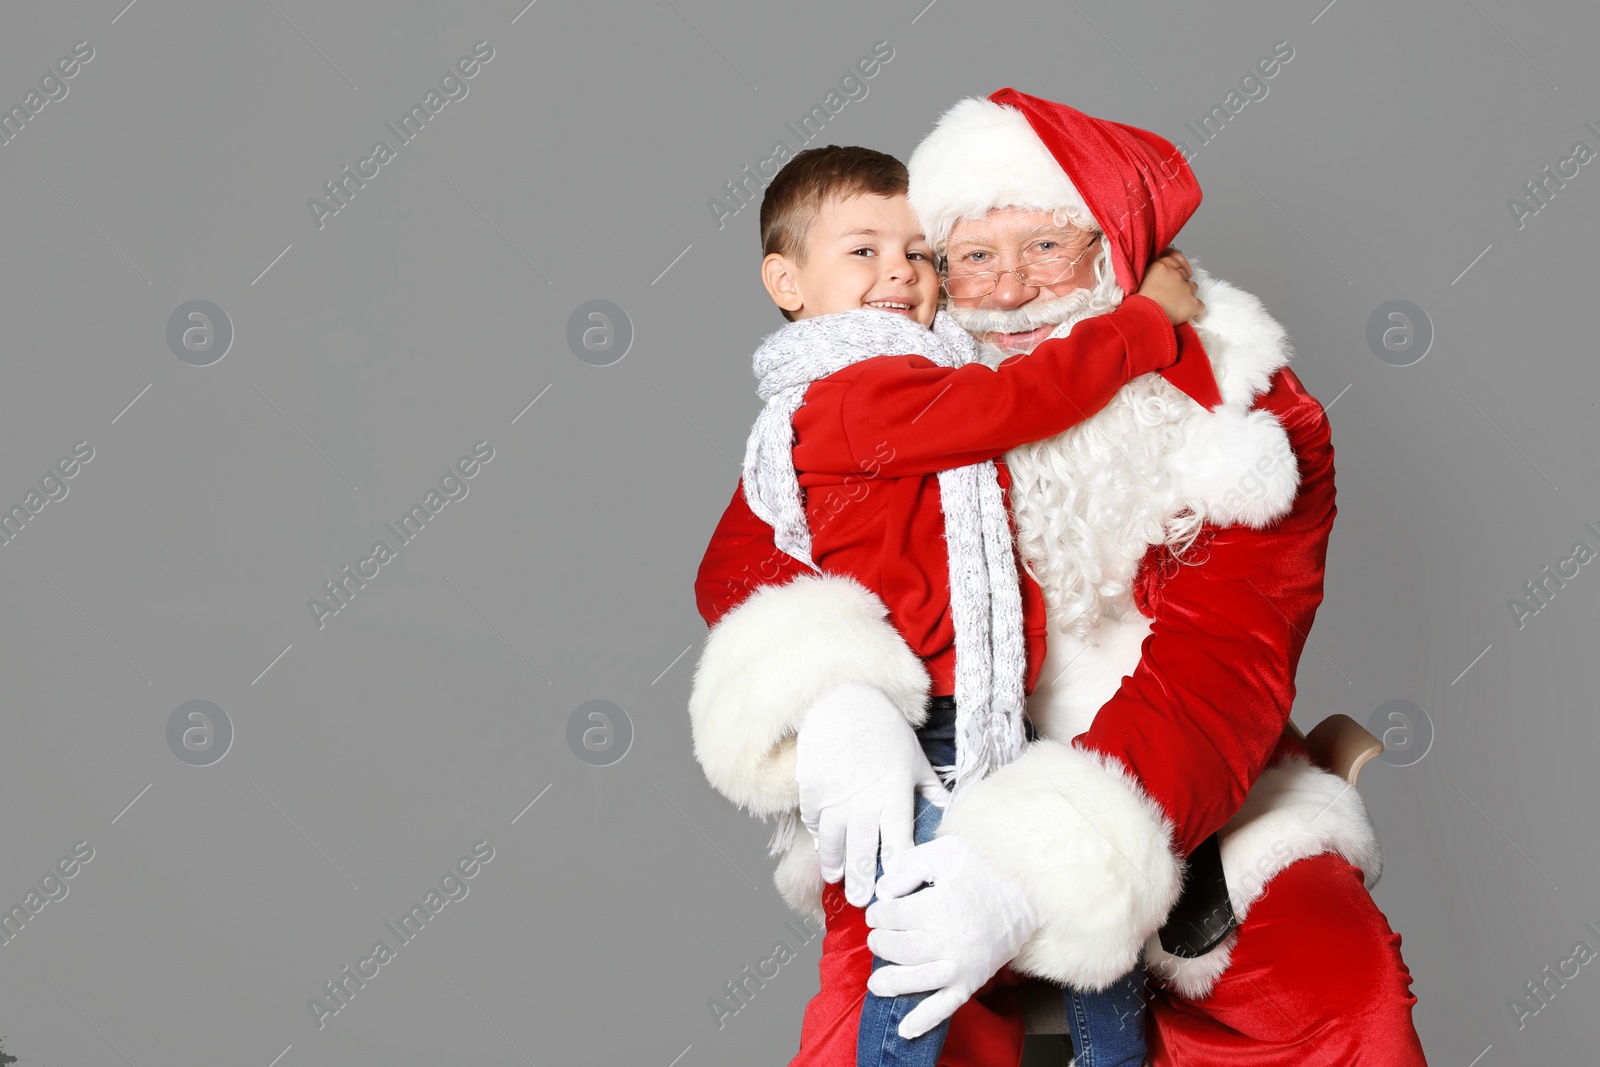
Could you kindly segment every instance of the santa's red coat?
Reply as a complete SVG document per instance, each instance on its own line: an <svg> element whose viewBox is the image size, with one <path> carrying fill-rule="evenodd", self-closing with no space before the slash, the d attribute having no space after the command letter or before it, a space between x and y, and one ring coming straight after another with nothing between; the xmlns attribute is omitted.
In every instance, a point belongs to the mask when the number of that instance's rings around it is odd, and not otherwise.
<svg viewBox="0 0 1600 1067"><path fill-rule="evenodd" d="M1016 1063L1021 1031L1003 992L1014 971L1092 987L1120 974L1141 948L1165 986L1153 1004L1152 1055L1158 1063L1279 1064L1315 1062L1393 1064L1423 1062L1410 1019L1409 979L1394 936L1366 892L1380 871L1376 840L1357 792L1306 762L1304 750L1284 732L1295 694L1295 671L1322 594L1323 563L1335 510L1333 453L1324 410L1288 368L1283 334L1248 295L1206 278L1209 331L1202 330L1225 402L1213 423L1196 420L1189 436L1222 458L1188 466L1208 521L1187 563L1178 567L1153 547L1138 570L1134 598L1145 619L1099 641L1049 694L1034 693L1029 712L1045 737L948 811L939 833L959 833L1026 889L1046 920L1039 933L995 980L995 990L957 1011L943 1063ZM765 816L793 808L793 728L816 695L844 680L878 683L905 709L927 694L928 675L887 618L895 610L844 577L806 577L777 561L736 495L702 566L696 589L712 629L690 702L696 749L711 782L737 803ZM799 1065L852 1063L860 990L838 987L865 952L865 928L833 884L823 888L808 840L785 854L775 880L793 907L830 916L823 991L808 1011ZM1218 829L1239 930L1209 955L1189 962L1164 955L1154 937L1181 884L1182 857ZM1295 459L1293 478L1270 486L1263 500L1226 499L1265 439L1255 432L1284 434Z"/></svg>

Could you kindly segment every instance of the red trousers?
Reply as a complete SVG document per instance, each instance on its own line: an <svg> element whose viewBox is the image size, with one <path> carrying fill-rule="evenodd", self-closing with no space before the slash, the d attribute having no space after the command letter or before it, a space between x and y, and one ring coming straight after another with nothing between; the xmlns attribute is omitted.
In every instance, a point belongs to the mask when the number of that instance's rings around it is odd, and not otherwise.
<svg viewBox="0 0 1600 1067"><path fill-rule="evenodd" d="M1296 862L1272 880L1240 928L1229 968L1205 999L1190 1002L1157 987L1151 1005L1148 1034L1152 1067L1417 1067L1426 1063L1412 1020L1411 976L1400 954L1400 941L1364 887L1361 871L1337 855L1325 854ZM821 991L808 1003L802 1026L801 1049L789 1067L854 1067L859 1015L872 965L863 910L849 905L838 883L825 886L823 904L828 919L820 966ZM1011 989L1020 979L1006 967L954 1014L939 1067L1017 1067L1023 1054L1023 1019Z"/></svg>

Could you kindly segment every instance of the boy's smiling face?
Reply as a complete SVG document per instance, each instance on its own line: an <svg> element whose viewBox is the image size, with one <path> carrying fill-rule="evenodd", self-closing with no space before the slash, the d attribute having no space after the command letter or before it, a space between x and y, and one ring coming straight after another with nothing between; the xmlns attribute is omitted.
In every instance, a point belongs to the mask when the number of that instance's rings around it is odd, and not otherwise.
<svg viewBox="0 0 1600 1067"><path fill-rule="evenodd" d="M797 320L870 306L905 316L924 326L930 326L938 307L939 283L931 248L905 196L863 194L826 201L807 232L801 254L792 258L775 252L766 257L762 266L763 282L775 302Z"/></svg>

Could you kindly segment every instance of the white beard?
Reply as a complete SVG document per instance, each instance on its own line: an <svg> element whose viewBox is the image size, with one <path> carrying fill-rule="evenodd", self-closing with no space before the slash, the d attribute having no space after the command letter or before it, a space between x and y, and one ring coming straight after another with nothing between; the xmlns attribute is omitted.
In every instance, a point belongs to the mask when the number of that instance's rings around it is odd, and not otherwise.
<svg viewBox="0 0 1600 1067"><path fill-rule="evenodd" d="M1136 612L1130 588L1149 546L1164 543L1180 554L1198 534L1202 520L1184 500L1168 460L1169 451L1183 440L1179 420L1194 402L1156 373L1126 383L1106 408L1058 436L1012 449L1004 458L1012 474L1011 500L1018 534L1018 547L1027 570L1041 585L1053 630L1086 639L1104 614L1122 619Z"/></svg>
<svg viewBox="0 0 1600 1067"><path fill-rule="evenodd" d="M1169 463L1170 452L1183 442L1182 418L1196 407L1195 402L1154 372L1126 383L1104 409L1057 436L1015 448L1004 456L1012 475L1011 500L1022 561L1043 591L1052 630L1087 639L1104 615L1122 619L1137 612L1130 591L1140 563L1151 545L1164 544L1180 555L1195 539L1203 520L1185 500ZM1091 293L1084 289L1061 300L1065 318L1051 337L1067 336L1075 323L1119 306L1123 294L1113 284L1093 290L1102 300L1073 299ZM1011 356L980 341L980 360L993 367ZM961 325L1004 329L1003 323L980 322L951 309Z"/></svg>

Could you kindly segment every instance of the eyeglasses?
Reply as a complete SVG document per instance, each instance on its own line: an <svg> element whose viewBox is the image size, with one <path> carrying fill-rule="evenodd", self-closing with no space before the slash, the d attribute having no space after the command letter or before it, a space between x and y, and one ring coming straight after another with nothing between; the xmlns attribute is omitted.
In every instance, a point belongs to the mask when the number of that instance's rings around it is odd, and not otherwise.
<svg viewBox="0 0 1600 1067"><path fill-rule="evenodd" d="M970 299L988 296L997 288L1001 277L1006 274L1014 274L1019 284L1034 288L1048 287L1064 280L1095 245L1102 235L1097 233L1076 257L1055 257L1031 261L1004 271L983 271L948 273L942 284L948 296L955 299Z"/></svg>

